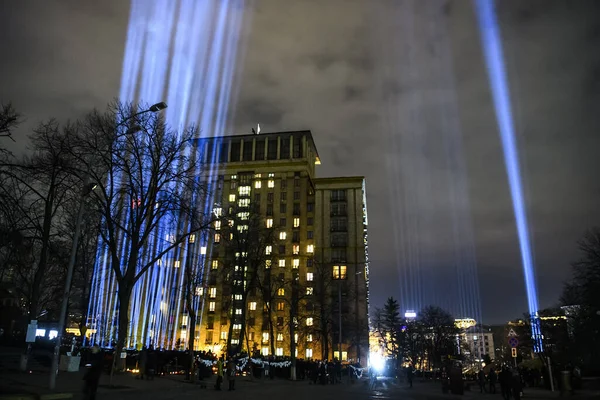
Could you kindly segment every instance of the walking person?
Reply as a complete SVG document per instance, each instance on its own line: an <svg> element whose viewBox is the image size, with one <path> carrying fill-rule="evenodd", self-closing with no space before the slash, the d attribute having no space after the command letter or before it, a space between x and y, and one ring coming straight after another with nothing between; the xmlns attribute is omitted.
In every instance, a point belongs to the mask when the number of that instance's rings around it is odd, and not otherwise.
<svg viewBox="0 0 600 400"><path fill-rule="evenodd" d="M505 367L503 367L499 375L499 384L500 382L502 396L504 400L510 400L511 396L511 374L509 370Z"/></svg>
<svg viewBox="0 0 600 400"><path fill-rule="evenodd" d="M407 369L407 379L409 384L409 388L412 388L413 386L413 369L412 364L410 364Z"/></svg>
<svg viewBox="0 0 600 400"><path fill-rule="evenodd" d="M218 360L216 365L217 369L217 377L215 387L215 389L220 391L221 389L221 385L223 381L223 356L221 356Z"/></svg>
<svg viewBox="0 0 600 400"><path fill-rule="evenodd" d="M494 369L495 368L491 368L489 373L488 376L490 389L490 393L496 394L496 389L497 375Z"/></svg>
<svg viewBox="0 0 600 400"><path fill-rule="evenodd" d="M486 378L485 373L482 368L480 370L478 373L478 381L480 389L480 393L487 393L486 384Z"/></svg>
<svg viewBox="0 0 600 400"><path fill-rule="evenodd" d="M227 366L227 375L229 387L229 391L231 391L235 390L236 367L236 365L233 359L234 358L230 358L228 363Z"/></svg>
<svg viewBox="0 0 600 400"><path fill-rule="evenodd" d="M84 376L84 399L89 400L95 400L97 390L99 382L100 377L102 372L104 360L104 356L99 347L94 345L91 350L91 358L89 367Z"/></svg>

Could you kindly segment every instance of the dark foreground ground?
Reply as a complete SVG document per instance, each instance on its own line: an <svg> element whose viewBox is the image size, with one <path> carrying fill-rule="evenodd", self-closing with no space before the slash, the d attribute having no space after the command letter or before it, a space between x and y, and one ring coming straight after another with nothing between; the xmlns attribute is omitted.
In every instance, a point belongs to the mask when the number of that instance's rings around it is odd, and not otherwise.
<svg viewBox="0 0 600 400"><path fill-rule="evenodd" d="M306 400L329 399L351 400L366 399L470 399L502 400L500 394L482 394L478 392L466 392L464 396L444 395L438 383L416 381L412 389L391 379L380 378L375 389L370 390L365 380L353 384L347 383L323 386L310 384L306 381L268 380L252 380L244 377L236 379L236 390L232 392L213 390L214 380L205 381L207 388L203 388L199 385L186 382L179 376L159 377L152 381L141 381L128 374L116 376L113 380L113 386L109 386L109 377L103 375L97 398L99 400L137 399L142 400L228 399L267 400ZM82 373L63 373L59 376L56 392L47 391L48 379L47 373L37 373L25 374L4 371L0 375L0 400L24 400L35 399L48 400L64 398L81 399ZM524 399L557 399L561 394L527 388ZM574 395L573 399L600 399L600 392L586 391Z"/></svg>

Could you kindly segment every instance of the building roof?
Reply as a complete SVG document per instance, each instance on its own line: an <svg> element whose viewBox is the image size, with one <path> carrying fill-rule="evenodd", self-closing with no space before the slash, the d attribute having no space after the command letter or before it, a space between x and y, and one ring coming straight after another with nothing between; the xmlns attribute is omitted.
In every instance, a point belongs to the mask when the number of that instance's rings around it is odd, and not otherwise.
<svg viewBox="0 0 600 400"><path fill-rule="evenodd" d="M316 154L316 158L320 160L317 148L311 130L298 130L294 131L267 132L261 132L260 134L256 134L252 133L248 134L235 134L220 136L208 136L197 138L200 140L227 139L236 138L244 139L242 138L254 138L258 136L274 136L288 134L306 134L310 141L314 149Z"/></svg>

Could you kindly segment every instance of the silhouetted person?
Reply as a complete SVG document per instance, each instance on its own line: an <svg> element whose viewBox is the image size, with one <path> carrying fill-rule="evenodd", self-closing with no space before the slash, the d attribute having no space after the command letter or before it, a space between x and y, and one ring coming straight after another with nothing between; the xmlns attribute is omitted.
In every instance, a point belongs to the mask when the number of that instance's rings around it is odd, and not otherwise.
<svg viewBox="0 0 600 400"><path fill-rule="evenodd" d="M496 389L497 375L494 369L492 368L490 371L488 376L490 389L490 393L496 394Z"/></svg>
<svg viewBox="0 0 600 400"><path fill-rule="evenodd" d="M216 391L217 390L221 390L221 385L223 381L223 357L219 358L216 365L217 369L217 378L215 386Z"/></svg>
<svg viewBox="0 0 600 400"><path fill-rule="evenodd" d="M88 400L95 400L96 394L98 387L100 377L102 372L103 366L104 358L103 354L97 346L93 346L91 350L91 354L90 365L87 370L84 376L84 398Z"/></svg>
<svg viewBox="0 0 600 400"><path fill-rule="evenodd" d="M515 400L520 400L521 396L522 388L521 378L518 371L515 369L512 374L511 380L511 384L512 394Z"/></svg>
<svg viewBox="0 0 600 400"><path fill-rule="evenodd" d="M229 391L235 390L235 388L236 366L234 361L231 357L227 365L227 375L229 387Z"/></svg>
<svg viewBox="0 0 600 400"><path fill-rule="evenodd" d="M409 385L410 388L414 387L413 386L413 369L412 365L409 365L407 371L407 378Z"/></svg>
<svg viewBox="0 0 600 400"><path fill-rule="evenodd" d="M509 370L505 367L503 367L499 375L499 381L501 388L502 397L506 400L509 400L511 397L511 374Z"/></svg>
<svg viewBox="0 0 600 400"><path fill-rule="evenodd" d="M480 393L487 393L486 384L486 378L485 373L482 368L480 370L478 373L478 381L480 389Z"/></svg>

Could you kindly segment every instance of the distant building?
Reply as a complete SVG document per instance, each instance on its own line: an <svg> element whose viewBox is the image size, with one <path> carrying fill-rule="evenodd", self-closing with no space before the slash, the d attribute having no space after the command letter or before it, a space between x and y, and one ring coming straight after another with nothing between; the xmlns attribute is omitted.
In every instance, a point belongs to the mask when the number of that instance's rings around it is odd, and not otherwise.
<svg viewBox="0 0 600 400"><path fill-rule="evenodd" d="M494 343L494 335L491 327L478 324L475 319L469 318L465 318L461 319L456 319L455 322L456 327L460 329L460 333L458 336L458 344L460 347L460 352L468 356L474 364L481 363L486 355L488 355L492 361L496 358Z"/></svg>

